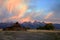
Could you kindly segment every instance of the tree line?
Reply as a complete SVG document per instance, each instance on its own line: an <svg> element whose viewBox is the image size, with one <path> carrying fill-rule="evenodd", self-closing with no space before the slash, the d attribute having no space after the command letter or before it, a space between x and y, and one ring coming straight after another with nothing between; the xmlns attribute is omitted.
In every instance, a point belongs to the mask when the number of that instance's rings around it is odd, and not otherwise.
<svg viewBox="0 0 60 40"><path fill-rule="evenodd" d="M44 26L40 26L35 29L39 30L54 30L55 28L52 23L49 23ZM26 29L31 29L28 27L26 27Z"/></svg>

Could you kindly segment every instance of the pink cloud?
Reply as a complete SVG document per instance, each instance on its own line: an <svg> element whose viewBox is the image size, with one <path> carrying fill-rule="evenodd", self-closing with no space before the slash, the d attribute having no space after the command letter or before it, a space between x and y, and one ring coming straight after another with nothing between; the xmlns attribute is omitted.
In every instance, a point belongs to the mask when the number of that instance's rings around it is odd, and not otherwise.
<svg viewBox="0 0 60 40"><path fill-rule="evenodd" d="M49 12L51 13L48 13L44 19L49 19L52 15L53 17L53 12Z"/></svg>

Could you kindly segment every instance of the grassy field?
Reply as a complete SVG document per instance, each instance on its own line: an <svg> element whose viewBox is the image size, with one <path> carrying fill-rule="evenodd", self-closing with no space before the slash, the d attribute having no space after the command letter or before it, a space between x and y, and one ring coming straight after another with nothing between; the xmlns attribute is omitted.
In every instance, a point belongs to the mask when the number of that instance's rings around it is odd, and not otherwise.
<svg viewBox="0 0 60 40"><path fill-rule="evenodd" d="M54 32L60 32L60 30L38 30L34 29L36 30L31 29L26 31L31 32L51 32L49 33Z"/></svg>
<svg viewBox="0 0 60 40"><path fill-rule="evenodd" d="M25 31L1 31L0 34L0 40L60 40L60 32L46 32L48 31L44 32L45 31L41 32L40 31L38 32Z"/></svg>

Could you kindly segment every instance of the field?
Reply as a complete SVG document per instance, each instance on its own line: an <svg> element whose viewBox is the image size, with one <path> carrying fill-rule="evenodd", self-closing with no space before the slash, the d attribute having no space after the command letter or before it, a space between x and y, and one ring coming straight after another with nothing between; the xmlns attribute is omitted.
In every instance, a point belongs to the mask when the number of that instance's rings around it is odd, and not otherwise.
<svg viewBox="0 0 60 40"><path fill-rule="evenodd" d="M7 31L1 31L0 34L0 40L60 40L60 32L46 32L48 31L44 32L38 32L34 31L36 32L26 31L9 31L11 32Z"/></svg>

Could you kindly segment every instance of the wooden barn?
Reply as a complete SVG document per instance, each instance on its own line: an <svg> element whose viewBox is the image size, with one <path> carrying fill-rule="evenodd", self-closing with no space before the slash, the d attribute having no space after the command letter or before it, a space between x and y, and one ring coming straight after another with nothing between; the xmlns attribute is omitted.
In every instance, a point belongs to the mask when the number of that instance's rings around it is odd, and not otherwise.
<svg viewBox="0 0 60 40"><path fill-rule="evenodd" d="M22 27L21 26L17 21L16 23L14 23L11 27L7 27L2 30L4 31L26 31L26 29Z"/></svg>

